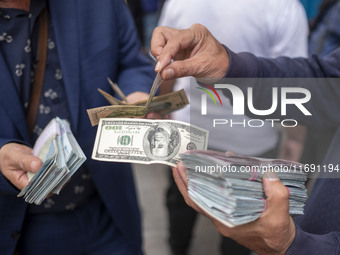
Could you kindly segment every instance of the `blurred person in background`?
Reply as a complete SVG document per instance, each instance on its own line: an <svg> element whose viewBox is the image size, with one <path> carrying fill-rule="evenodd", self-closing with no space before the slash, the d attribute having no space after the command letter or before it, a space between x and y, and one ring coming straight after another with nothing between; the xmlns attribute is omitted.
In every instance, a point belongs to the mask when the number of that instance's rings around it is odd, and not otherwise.
<svg viewBox="0 0 340 255"><path fill-rule="evenodd" d="M144 22L143 18L144 14L142 3L142 1L140 0L127 0L127 4L130 10L133 17L138 34L139 40L141 41L141 45L144 45L145 41L144 34Z"/></svg>
<svg viewBox="0 0 340 255"><path fill-rule="evenodd" d="M340 46L340 0L325 0L321 2L317 16L310 23L309 47L308 52L310 56L316 54L323 57L330 53ZM304 150L301 159L301 163L320 165L326 154L333 137L336 130L335 128L324 128L308 127L306 138L304 142ZM312 173L314 178L309 178L307 183L308 191L311 192L316 179L316 173Z"/></svg>
<svg viewBox="0 0 340 255"><path fill-rule="evenodd" d="M147 54L150 48L150 44L152 35L154 29L157 25L161 9L165 0L140 0L142 5L143 15L143 50Z"/></svg>
<svg viewBox="0 0 340 255"><path fill-rule="evenodd" d="M312 20L317 16L318 12L318 7L322 1L323 0L300 0L305 9L307 16L308 20Z"/></svg>

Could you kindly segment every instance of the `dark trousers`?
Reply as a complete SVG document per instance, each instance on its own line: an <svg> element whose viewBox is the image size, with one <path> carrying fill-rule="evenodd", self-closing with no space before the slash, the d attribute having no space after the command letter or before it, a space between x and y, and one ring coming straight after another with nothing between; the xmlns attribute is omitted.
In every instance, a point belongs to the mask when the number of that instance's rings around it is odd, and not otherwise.
<svg viewBox="0 0 340 255"><path fill-rule="evenodd" d="M109 254L116 255L141 255L143 251L136 251L131 248L126 238L122 235L98 196L86 205L74 210L60 213L32 214L28 214L25 219L22 235L19 241L18 249L19 255L105 255Z"/></svg>

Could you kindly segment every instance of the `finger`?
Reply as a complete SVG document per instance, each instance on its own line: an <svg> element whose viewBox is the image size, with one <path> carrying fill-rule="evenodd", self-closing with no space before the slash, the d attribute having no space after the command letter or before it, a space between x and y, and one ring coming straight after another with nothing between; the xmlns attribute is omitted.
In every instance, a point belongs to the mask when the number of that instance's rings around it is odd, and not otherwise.
<svg viewBox="0 0 340 255"><path fill-rule="evenodd" d="M235 152L230 150L229 150L224 153L227 155L235 155Z"/></svg>
<svg viewBox="0 0 340 255"><path fill-rule="evenodd" d="M289 211L289 191L281 182L277 176L275 172L268 172L264 174L263 183L263 187L265 192L267 204L267 210L274 211L278 213L276 214L287 214Z"/></svg>
<svg viewBox="0 0 340 255"><path fill-rule="evenodd" d="M196 59L197 58L193 57L188 59L182 60L178 60L174 61L168 65L161 71L161 75L163 80L168 80L175 79L188 76L195 76L198 72L196 71L200 69L199 68L197 62L195 62Z"/></svg>
<svg viewBox="0 0 340 255"><path fill-rule="evenodd" d="M180 175L186 187L188 187L188 182L187 178L186 167L184 166L182 162L179 162L177 166L178 172Z"/></svg>
<svg viewBox="0 0 340 255"><path fill-rule="evenodd" d="M152 113L148 113L146 117L148 119L162 119L163 118L161 114L154 112L150 112Z"/></svg>
<svg viewBox="0 0 340 255"><path fill-rule="evenodd" d="M131 93L128 95L126 97L128 104L133 104L142 100L147 100L149 98L149 94L144 92L137 91L132 93Z"/></svg>
<svg viewBox="0 0 340 255"><path fill-rule="evenodd" d="M165 27L156 27L153 32L150 46L150 50L152 55L157 59L158 59L162 52L165 45L166 45L167 41L167 39L170 35L170 29Z"/></svg>
<svg viewBox="0 0 340 255"><path fill-rule="evenodd" d="M177 166L178 167L172 167L172 174L176 183L176 184L184 199L187 204L191 207L198 212L203 214L206 215L206 213L199 208L195 203L196 202L192 201L189 195L188 190L188 184L186 176L182 175L181 172L183 172L183 165L181 165L181 161Z"/></svg>
<svg viewBox="0 0 340 255"><path fill-rule="evenodd" d="M165 42L162 49L161 53L159 56L158 61L155 68L156 72L157 72L163 69L170 63L172 59L179 59L179 56L183 56L183 52L188 52L190 57L190 53L197 42L194 34L190 29L186 29L182 30L176 30L176 32L173 32L166 38L167 35L164 34Z"/></svg>
<svg viewBox="0 0 340 255"><path fill-rule="evenodd" d="M14 168L20 169L25 171L34 173L38 171L42 165L42 161L38 158L32 155L14 155L12 159L11 166Z"/></svg>
<svg viewBox="0 0 340 255"><path fill-rule="evenodd" d="M263 214L260 219L265 221L269 229L272 229L272 234L270 240L268 241L270 246L274 247L273 250L281 250L281 254L285 254L285 252L293 241L295 237L295 226L294 222L292 218L289 214L289 189L282 184L277 176L274 172L267 172L264 177L263 182L263 186L265 193L267 197L267 210Z"/></svg>
<svg viewBox="0 0 340 255"><path fill-rule="evenodd" d="M8 144L4 146L3 146L1 150L1 167L2 171L6 171L10 169L18 170L22 170L26 172L35 172L41 167L42 163L40 159L39 158L32 155L32 149L24 145L16 144Z"/></svg>
<svg viewBox="0 0 340 255"><path fill-rule="evenodd" d="M21 190L28 185L29 180L28 179L27 172L23 171L10 171L6 177L12 184L20 190Z"/></svg>

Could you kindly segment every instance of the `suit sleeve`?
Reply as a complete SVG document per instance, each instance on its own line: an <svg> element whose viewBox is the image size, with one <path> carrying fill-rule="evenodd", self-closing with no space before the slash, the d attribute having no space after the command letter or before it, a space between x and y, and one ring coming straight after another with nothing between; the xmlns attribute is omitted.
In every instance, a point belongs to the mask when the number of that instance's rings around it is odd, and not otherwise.
<svg viewBox="0 0 340 255"><path fill-rule="evenodd" d="M295 238L293 242L286 253L286 255L315 255L324 254L335 255L340 253L340 242L339 244L340 232L332 232L328 234L322 235L316 235L307 233L303 231L300 227L296 226L296 234Z"/></svg>
<svg viewBox="0 0 340 255"><path fill-rule="evenodd" d="M241 53L237 54L227 49L230 59L230 63L226 78L247 78L245 82L240 82L236 84L242 91L246 97L248 87L253 87L253 101L258 109L269 109L272 103L272 87L278 87L280 92L281 87L301 87L310 91L311 95L311 100L303 105L308 109L312 116L306 116L300 111L293 107L287 109L287 114L285 118L295 119L300 123L308 126L321 127L335 127L340 125L340 115L333 109L340 109L340 80L334 77L340 77L340 48L324 58L313 56L307 59L303 58L294 58L280 57L276 59L270 59L258 58L249 53ZM261 83L257 78L275 78L277 82L273 82L271 85ZM280 111L280 106L272 115L267 117L281 119L283 118ZM296 94L292 94L289 98L298 98L302 95ZM247 115L253 116L249 111Z"/></svg>

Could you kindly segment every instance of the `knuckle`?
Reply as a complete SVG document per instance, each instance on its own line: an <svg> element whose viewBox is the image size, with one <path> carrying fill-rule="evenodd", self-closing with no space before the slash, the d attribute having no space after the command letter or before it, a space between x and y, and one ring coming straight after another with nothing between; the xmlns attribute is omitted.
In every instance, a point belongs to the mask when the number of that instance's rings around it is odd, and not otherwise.
<svg viewBox="0 0 340 255"><path fill-rule="evenodd" d="M207 28L201 24L200 23L196 23L192 25L193 30L194 29L201 30L207 30Z"/></svg>
<svg viewBox="0 0 340 255"><path fill-rule="evenodd" d="M174 49L177 53L180 49L181 51L181 45L180 41L178 41L176 40L173 47L174 47ZM183 32L178 32L181 33ZM174 57L173 55L172 57Z"/></svg>
<svg viewBox="0 0 340 255"><path fill-rule="evenodd" d="M26 159L25 158L21 158L23 159L19 160L18 165L20 168L20 169L24 169L27 167L25 167L28 163Z"/></svg>
<svg viewBox="0 0 340 255"><path fill-rule="evenodd" d="M289 199L289 195L288 191L286 187L282 185L282 187L281 188L276 190L276 193L277 199L283 200L287 200Z"/></svg>
<svg viewBox="0 0 340 255"><path fill-rule="evenodd" d="M152 34L155 35L159 33L161 33L161 32L163 28L161 27L158 27L154 28L154 29Z"/></svg>
<svg viewBox="0 0 340 255"><path fill-rule="evenodd" d="M187 75L188 73L188 67L187 66L182 64L183 65L179 65L179 69L178 67L180 75Z"/></svg>
<svg viewBox="0 0 340 255"><path fill-rule="evenodd" d="M32 160L33 158L30 156L24 156L24 157L20 159L18 163L20 168L23 170L27 171L29 170L30 172Z"/></svg>

